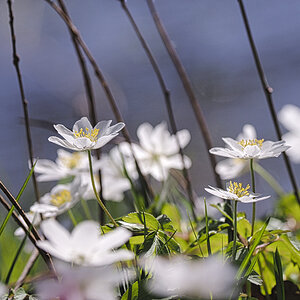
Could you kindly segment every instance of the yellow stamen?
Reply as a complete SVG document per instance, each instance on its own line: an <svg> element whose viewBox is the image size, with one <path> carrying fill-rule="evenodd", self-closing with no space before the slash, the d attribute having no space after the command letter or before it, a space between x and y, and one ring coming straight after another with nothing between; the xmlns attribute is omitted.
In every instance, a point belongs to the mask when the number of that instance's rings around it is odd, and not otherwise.
<svg viewBox="0 0 300 300"><path fill-rule="evenodd" d="M255 139L250 139L246 140L242 139L239 143L244 149L247 146L252 146L256 145L260 147L261 148L264 141L264 139L259 139L261 140Z"/></svg>
<svg viewBox="0 0 300 300"><path fill-rule="evenodd" d="M89 128L85 128L85 132L82 127L79 131L75 131L74 134L75 138L85 137L90 139L92 142L96 142L97 141L97 137L99 132L99 129L95 128L90 130Z"/></svg>
<svg viewBox="0 0 300 300"><path fill-rule="evenodd" d="M244 188L243 189L242 183L239 183L230 181L229 185L226 190L238 196L238 198L240 198L244 196L248 196L249 194L250 185L248 183L247 186Z"/></svg>
<svg viewBox="0 0 300 300"><path fill-rule="evenodd" d="M77 152L70 154L70 157L65 157L61 158L62 163L67 167L71 169L73 169L77 167L79 160L80 162L81 157L81 153Z"/></svg>
<svg viewBox="0 0 300 300"><path fill-rule="evenodd" d="M70 191L66 190L63 190L51 196L51 203L56 206L59 207L67 202L71 202L71 195Z"/></svg>

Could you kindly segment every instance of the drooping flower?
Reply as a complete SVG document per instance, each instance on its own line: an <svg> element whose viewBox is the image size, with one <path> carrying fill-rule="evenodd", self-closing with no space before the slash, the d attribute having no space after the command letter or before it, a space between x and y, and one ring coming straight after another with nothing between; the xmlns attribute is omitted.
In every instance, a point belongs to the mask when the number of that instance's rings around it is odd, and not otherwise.
<svg viewBox="0 0 300 300"><path fill-rule="evenodd" d="M104 235L100 235L100 225L93 221L84 221L80 223L73 229L72 233L70 233L54 219L49 219L41 223L41 229L48 240L38 241L37 245L42 249L61 260L79 265L88 266L100 266L112 264L119 261L130 260L134 258L134 254L130 251L123 249L111 251L121 246L130 239L131 233L127 230L120 227Z"/></svg>
<svg viewBox="0 0 300 300"><path fill-rule="evenodd" d="M170 296L198 298L212 299L226 299L232 294L234 283L235 270L231 265L223 263L221 259L213 256L202 261L198 260L189 260L184 257L177 256L169 259L160 257L156 257L153 259L147 260L143 263L147 270L149 269L152 276L151 280L149 280L148 286L151 292L157 295L168 297Z"/></svg>
<svg viewBox="0 0 300 300"><path fill-rule="evenodd" d="M57 185L48 193L41 197L39 203L35 203L30 207L30 211L41 214L46 218L53 217L63 213L74 206L80 199L84 194L85 190L86 192L87 185L82 183L80 177L76 177L71 183L67 184L61 184Z"/></svg>
<svg viewBox="0 0 300 300"><path fill-rule="evenodd" d="M227 137L228 138L222 138L226 144L226 148L217 147L210 149L210 153L220 156L231 158L250 159L261 159L273 157L278 157L281 153L281 152L285 151L291 147L287 146L283 140L274 142L272 141L264 141L264 139L256 139L258 138L251 139L247 139L235 140L231 138Z"/></svg>
<svg viewBox="0 0 300 300"><path fill-rule="evenodd" d="M75 300L114 300L118 299L116 289L120 283L132 278L131 273L117 270L114 266L94 267L79 267L75 266L71 267L68 265L56 264L56 269L60 279L59 281L50 279L36 283L39 299L46 300L54 299Z"/></svg>
<svg viewBox="0 0 300 300"><path fill-rule="evenodd" d="M248 171L249 169L249 164L247 160L239 158L228 158L217 163L216 168L216 172L220 175L221 179L226 180L235 178ZM249 124L245 124L243 127L242 132L237 136L236 140L240 141L243 140L255 140L257 137L255 127Z"/></svg>
<svg viewBox="0 0 300 300"><path fill-rule="evenodd" d="M138 136L140 145L132 144L133 151L139 163L141 170L144 174L151 174L156 180L161 181L166 180L170 169L172 168L177 169L183 169L184 166L188 169L191 165L191 160L186 156L184 156L184 165L183 164L178 145L177 140L175 135L171 135L167 128L167 124L164 121L153 128L149 123L142 123L137 130L137 136ZM179 141L181 148L184 148L189 142L191 138L189 131L185 129L177 132L177 137ZM128 144L123 143L121 146L122 152L130 156L131 150Z"/></svg>
<svg viewBox="0 0 300 300"><path fill-rule="evenodd" d="M71 176L75 176L83 172L89 172L89 163L87 154L82 152L75 152L71 153L62 149L57 149L57 157L55 162L47 159L39 159L36 164L34 171L40 175L36 176L38 181L49 181L60 180ZM99 161L92 157L93 165L93 169L96 173L99 169Z"/></svg>
<svg viewBox="0 0 300 300"><path fill-rule="evenodd" d="M88 150L97 149L103 146L107 143L112 139L117 136L119 132L125 125L124 123L117 123L116 125L110 126L112 120L98 122L94 128L86 117L82 117L80 120L76 121L73 127L72 131L67 128L61 124L54 125L54 127L57 131L64 139L59 138L55 136L52 136L48 138L49 141L59 145L59 146L70 149L76 151L83 151Z"/></svg>
<svg viewBox="0 0 300 300"><path fill-rule="evenodd" d="M232 200L241 202L246 203L251 203L263 200L270 198L270 196L259 197L262 195L258 194L249 192L250 187L249 183L246 187L243 187L242 183L239 183L230 181L227 185L227 189L225 190L218 188L210 186L209 187L204 189L209 193L221 198L221 199L228 200Z"/></svg>
<svg viewBox="0 0 300 300"><path fill-rule="evenodd" d="M296 163L300 163L300 125L299 121L300 117L300 108L294 105L285 105L281 110L278 115L279 121L290 131L283 135L283 139L292 147L287 151L287 155L289 155L292 160Z"/></svg>

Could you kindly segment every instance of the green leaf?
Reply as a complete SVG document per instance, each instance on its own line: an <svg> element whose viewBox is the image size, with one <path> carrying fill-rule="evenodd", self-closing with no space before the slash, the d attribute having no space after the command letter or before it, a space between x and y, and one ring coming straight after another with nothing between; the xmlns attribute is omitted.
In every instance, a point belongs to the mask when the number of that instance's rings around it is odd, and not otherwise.
<svg viewBox="0 0 300 300"><path fill-rule="evenodd" d="M274 269L276 282L277 298L279 300L285 300L285 295L283 278L283 274L281 260L278 250L277 248L273 256L274 264Z"/></svg>
<svg viewBox="0 0 300 300"><path fill-rule="evenodd" d="M121 220L127 223L134 224L142 224L142 225L150 230L154 230L155 231L159 229L160 224L153 215L152 215L148 213L138 213L134 212L136 213L131 213L126 216L121 218Z"/></svg>
<svg viewBox="0 0 300 300"><path fill-rule="evenodd" d="M173 228L179 232L181 232L181 217L178 209L175 204L165 203L164 204L162 208L161 213L166 215L167 216L171 219Z"/></svg>

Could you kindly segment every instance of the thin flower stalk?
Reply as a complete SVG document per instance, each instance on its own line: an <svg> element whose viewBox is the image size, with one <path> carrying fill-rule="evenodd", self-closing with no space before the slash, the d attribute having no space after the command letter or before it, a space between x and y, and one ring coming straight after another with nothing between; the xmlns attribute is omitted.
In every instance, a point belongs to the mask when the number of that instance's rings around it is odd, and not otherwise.
<svg viewBox="0 0 300 300"><path fill-rule="evenodd" d="M256 191L255 184L255 177L253 165L253 159L250 159L250 170L252 186L252 191L255 195L255 189ZM256 209L256 204L254 201L252 204L252 221L251 232L251 236L253 236L254 232L255 221Z"/></svg>
<svg viewBox="0 0 300 300"><path fill-rule="evenodd" d="M278 140L282 140L282 136L277 117L274 106L272 97L273 89L268 83L263 67L261 63L251 30L250 26L244 5L243 0L238 0L239 5L244 24L247 34L250 45L254 59L261 83L268 105L271 115L275 129ZM298 192L298 188L296 180L288 157L284 151L283 153L284 161L287 169L294 192L294 194L299 204L300 204L300 198Z"/></svg>
<svg viewBox="0 0 300 300"><path fill-rule="evenodd" d="M99 204L103 210L112 222L116 228L118 225L115 221L114 219L109 212L101 200L97 191L95 184L94 176L93 172L92 161L91 152L90 150L86 151L88 152L89 163L90 171L91 180L93 188L94 193L97 200Z"/></svg>
<svg viewBox="0 0 300 300"><path fill-rule="evenodd" d="M237 207L238 201L233 201L234 203L234 225L233 223L234 227L233 240L232 255L232 259L234 262L236 255L236 249L237 233Z"/></svg>

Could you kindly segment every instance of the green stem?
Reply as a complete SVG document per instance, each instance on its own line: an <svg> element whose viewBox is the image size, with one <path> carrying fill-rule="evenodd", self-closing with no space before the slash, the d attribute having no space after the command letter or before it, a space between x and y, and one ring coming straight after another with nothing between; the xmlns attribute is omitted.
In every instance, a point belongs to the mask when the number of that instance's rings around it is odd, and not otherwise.
<svg viewBox="0 0 300 300"><path fill-rule="evenodd" d="M77 224L77 222L73 213L70 208L68 211L68 214L74 226L78 225Z"/></svg>
<svg viewBox="0 0 300 300"><path fill-rule="evenodd" d="M256 163L254 163L253 168L254 166L254 171L258 174L271 186L278 196L282 197L285 193L281 186L280 185L272 175L260 165Z"/></svg>
<svg viewBox="0 0 300 300"><path fill-rule="evenodd" d="M86 204L86 200L82 199L81 200L81 205L87 218L90 220L92 220L93 219L89 208L87 202Z"/></svg>
<svg viewBox="0 0 300 300"><path fill-rule="evenodd" d="M206 230L207 246L208 254L210 257L211 253L211 248L209 236L208 220L207 211L207 207L206 198L204 198L205 210L205 216Z"/></svg>
<svg viewBox="0 0 300 300"><path fill-rule="evenodd" d="M232 255L232 259L234 262L236 255L236 248L237 232L237 207L238 201L234 201L234 226L233 243Z"/></svg>
<svg viewBox="0 0 300 300"><path fill-rule="evenodd" d="M255 192L255 180L253 164L253 159L250 159L250 169L252 185L252 190L254 194ZM252 209L252 221L251 236L253 236L254 232L255 219L256 211L256 204L257 203L253 202Z"/></svg>
<svg viewBox="0 0 300 300"><path fill-rule="evenodd" d="M114 219L109 212L101 200L96 188L94 178L92 163L91 151L89 150L88 149L88 153L89 163L90 173L93 189L96 199L101 207L112 222L116 228L118 225L115 221Z"/></svg>

